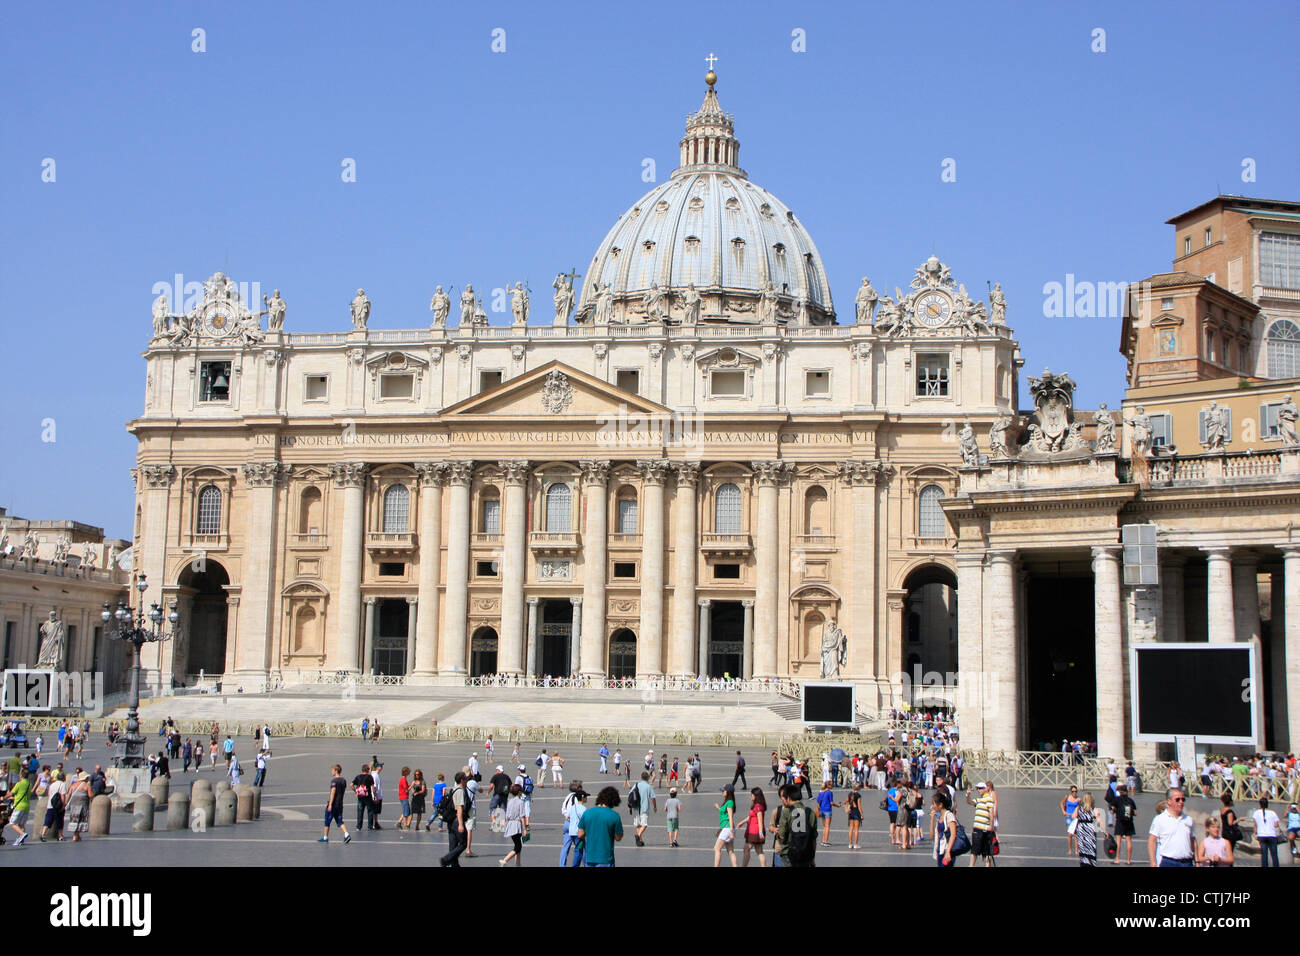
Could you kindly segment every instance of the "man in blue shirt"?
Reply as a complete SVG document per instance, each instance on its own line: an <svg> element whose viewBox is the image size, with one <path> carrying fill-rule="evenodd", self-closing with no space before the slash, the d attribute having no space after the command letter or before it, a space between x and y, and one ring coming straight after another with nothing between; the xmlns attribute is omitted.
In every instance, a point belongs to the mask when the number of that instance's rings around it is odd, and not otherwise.
<svg viewBox="0 0 1300 956"><path fill-rule="evenodd" d="M585 867L614 867L614 843L623 838L623 828L619 814L613 808L621 804L618 788L610 786L601 790L597 797L595 806L585 812L581 817L578 835L584 842Z"/></svg>
<svg viewBox="0 0 1300 956"><path fill-rule="evenodd" d="M599 773L603 774L608 773L607 764L607 758L609 757L610 753L606 744L602 744L599 753L601 763Z"/></svg>

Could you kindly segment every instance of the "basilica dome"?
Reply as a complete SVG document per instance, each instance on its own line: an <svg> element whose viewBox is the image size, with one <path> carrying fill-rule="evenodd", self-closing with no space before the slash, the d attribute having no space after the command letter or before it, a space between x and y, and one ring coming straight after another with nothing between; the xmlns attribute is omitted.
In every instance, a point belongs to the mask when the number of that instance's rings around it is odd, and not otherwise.
<svg viewBox="0 0 1300 956"><path fill-rule="evenodd" d="M733 117L721 110L711 81L700 109L688 117L685 135L680 144L681 164L666 182L655 186L622 215L601 243L584 277L578 322L641 322L653 319L675 324L684 321L823 325L835 322L832 298L824 266L812 238L792 211L771 193L752 182L738 164L739 143L734 136Z"/></svg>

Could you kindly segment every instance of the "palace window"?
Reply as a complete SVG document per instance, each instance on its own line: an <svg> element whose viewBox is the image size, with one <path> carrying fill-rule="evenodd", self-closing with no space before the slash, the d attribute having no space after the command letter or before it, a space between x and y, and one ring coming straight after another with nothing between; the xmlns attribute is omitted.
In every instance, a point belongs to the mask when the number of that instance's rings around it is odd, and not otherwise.
<svg viewBox="0 0 1300 956"><path fill-rule="evenodd" d="M1300 235L1294 235L1271 233L1260 233L1260 283L1266 287L1288 289L1300 289Z"/></svg>
<svg viewBox="0 0 1300 956"><path fill-rule="evenodd" d="M636 575L636 562L615 562L613 566L613 578L635 579Z"/></svg>
<svg viewBox="0 0 1300 956"><path fill-rule="evenodd" d="M930 539L940 539L945 537L946 525L944 514L939 502L944 496L943 490L939 485L931 484L921 489L919 497L919 537Z"/></svg>
<svg viewBox="0 0 1300 956"><path fill-rule="evenodd" d="M384 399L411 399L414 394L414 376L406 373L400 374L383 374L379 376L379 398Z"/></svg>
<svg viewBox="0 0 1300 956"><path fill-rule="evenodd" d="M806 371L805 398L830 398L830 373L827 369Z"/></svg>
<svg viewBox="0 0 1300 956"><path fill-rule="evenodd" d="M827 492L818 484L806 489L804 505L804 533L810 535L826 535L830 533L829 503Z"/></svg>
<svg viewBox="0 0 1300 956"><path fill-rule="evenodd" d="M1286 319L1274 322L1268 329L1267 336L1268 373L1270 378L1292 378L1300 376L1300 326Z"/></svg>
<svg viewBox="0 0 1300 956"><path fill-rule="evenodd" d="M1162 311L1168 312L1173 310L1174 306L1174 297L1170 296L1162 297L1161 306Z"/></svg>
<svg viewBox="0 0 1300 956"><path fill-rule="evenodd" d="M486 391L502 384L503 380L503 372L500 370L485 370L480 373L480 391Z"/></svg>
<svg viewBox="0 0 1300 956"><path fill-rule="evenodd" d="M215 535L220 534L222 499L221 491L215 485L207 485L200 491L198 499L198 518L196 528L196 534L203 535Z"/></svg>
<svg viewBox="0 0 1300 956"><path fill-rule="evenodd" d="M638 523L638 503L635 490L629 487L625 487L618 492L616 526L618 534L636 534Z"/></svg>
<svg viewBox="0 0 1300 956"><path fill-rule="evenodd" d="M495 495L483 498L481 506L481 533L488 534L501 534L501 529L500 516L501 518L500 501Z"/></svg>
<svg viewBox="0 0 1300 956"><path fill-rule="evenodd" d="M741 534L741 493L739 487L733 483L726 483L718 488L715 497L715 532L721 534Z"/></svg>
<svg viewBox="0 0 1300 956"><path fill-rule="evenodd" d="M1168 413L1150 415L1152 430L1152 447L1172 445L1172 416Z"/></svg>
<svg viewBox="0 0 1300 956"><path fill-rule="evenodd" d="M916 393L918 397L945 397L949 395L949 357L945 355L918 355L916 359L917 378Z"/></svg>
<svg viewBox="0 0 1300 956"><path fill-rule="evenodd" d="M711 373L710 380L710 393L712 397L744 397L746 392L746 373L742 371L726 371L716 370Z"/></svg>
<svg viewBox="0 0 1300 956"><path fill-rule="evenodd" d="M639 369L619 369L616 374L616 386L620 389L636 394L639 393Z"/></svg>
<svg viewBox="0 0 1300 956"><path fill-rule="evenodd" d="M328 396L328 375L307 375L304 381L304 401L326 401Z"/></svg>
<svg viewBox="0 0 1300 956"><path fill-rule="evenodd" d="M724 563L713 565L713 576L715 580L736 580L740 579L740 565L735 563Z"/></svg>
<svg viewBox="0 0 1300 956"><path fill-rule="evenodd" d="M1261 439L1276 438L1280 436L1279 420L1278 413L1284 403L1277 402L1259 405L1259 433Z"/></svg>
<svg viewBox="0 0 1300 956"><path fill-rule="evenodd" d="M562 482L555 482L546 490L546 532L563 532L571 531L571 492L569 486Z"/></svg>
<svg viewBox="0 0 1300 956"><path fill-rule="evenodd" d="M1208 247L1208 246L1212 244L1212 228L1206 228L1204 235L1204 245Z"/></svg>
<svg viewBox="0 0 1300 956"><path fill-rule="evenodd" d="M384 496L383 503L382 530L387 533L407 533L409 526L409 492L405 485L396 484L387 489Z"/></svg>
<svg viewBox="0 0 1300 956"><path fill-rule="evenodd" d="M310 486L303 490L300 503L299 528L299 534L319 535L322 525L322 495L320 489L314 486Z"/></svg>
<svg viewBox="0 0 1300 956"><path fill-rule="evenodd" d="M200 367L200 394L199 401L204 402L227 402L230 398L230 386L231 362L201 362Z"/></svg>
<svg viewBox="0 0 1300 956"><path fill-rule="evenodd" d="M1191 244L1192 242L1190 234L1184 238L1184 255L1187 255L1191 253Z"/></svg>

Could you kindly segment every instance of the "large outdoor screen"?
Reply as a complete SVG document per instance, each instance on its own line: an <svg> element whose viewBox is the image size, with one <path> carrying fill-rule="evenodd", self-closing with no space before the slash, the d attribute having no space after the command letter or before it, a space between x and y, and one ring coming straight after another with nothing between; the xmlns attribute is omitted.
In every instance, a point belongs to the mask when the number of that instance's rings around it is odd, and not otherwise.
<svg viewBox="0 0 1300 956"><path fill-rule="evenodd" d="M1256 677L1255 645L1246 643L1238 644L1181 643L1144 645L1132 647L1132 708L1135 740L1174 741L1176 737L1194 737L1197 742L1254 745L1258 739L1254 694L1259 692Z"/></svg>
<svg viewBox="0 0 1300 956"><path fill-rule="evenodd" d="M852 726L856 725L854 687L850 684L821 684L805 683L803 687L802 695L803 709L803 722L808 725L831 726Z"/></svg>

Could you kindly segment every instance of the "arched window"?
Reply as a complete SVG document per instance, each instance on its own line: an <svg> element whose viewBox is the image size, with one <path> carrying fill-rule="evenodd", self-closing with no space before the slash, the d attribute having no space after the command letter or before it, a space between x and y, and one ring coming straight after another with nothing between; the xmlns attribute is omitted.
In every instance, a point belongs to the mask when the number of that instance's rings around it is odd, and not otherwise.
<svg viewBox="0 0 1300 956"><path fill-rule="evenodd" d="M944 538L946 529L945 517L939 502L944 496L943 489L937 485L932 484L926 486L921 490L919 498L919 537L924 538Z"/></svg>
<svg viewBox="0 0 1300 956"><path fill-rule="evenodd" d="M480 532L487 534L501 534L500 513L500 501L495 489L489 489L484 491L484 496L481 503L480 520Z"/></svg>
<svg viewBox="0 0 1300 956"><path fill-rule="evenodd" d="M619 490L617 501L617 534L636 534L638 525L638 501L636 491L629 486L625 486Z"/></svg>
<svg viewBox="0 0 1300 956"><path fill-rule="evenodd" d="M739 487L733 483L727 483L720 486L717 490L715 500L715 532L722 534L741 534L741 493Z"/></svg>
<svg viewBox="0 0 1300 956"><path fill-rule="evenodd" d="M221 491L215 485L208 485L201 489L198 500L198 517L196 533L202 535L215 535L220 533L222 501Z"/></svg>
<svg viewBox="0 0 1300 956"><path fill-rule="evenodd" d="M820 486L811 486L805 493L804 533L811 535L824 535L830 533L829 508L827 492Z"/></svg>
<svg viewBox="0 0 1300 956"><path fill-rule="evenodd" d="M1288 320L1278 320L1269 327L1267 334L1268 374L1272 378L1287 378L1300 377L1300 327Z"/></svg>
<svg viewBox="0 0 1300 956"><path fill-rule="evenodd" d="M571 519L571 492L569 486L562 482L556 482L549 486L546 492L546 532L568 532L572 530Z"/></svg>
<svg viewBox="0 0 1300 956"><path fill-rule="evenodd" d="M383 504L382 531L389 533L407 533L409 517L409 492L405 485L399 484L394 484L385 492Z"/></svg>
<svg viewBox="0 0 1300 956"><path fill-rule="evenodd" d="M310 486L303 490L300 503L299 534L317 534L321 533L322 498L321 491L316 486Z"/></svg>

